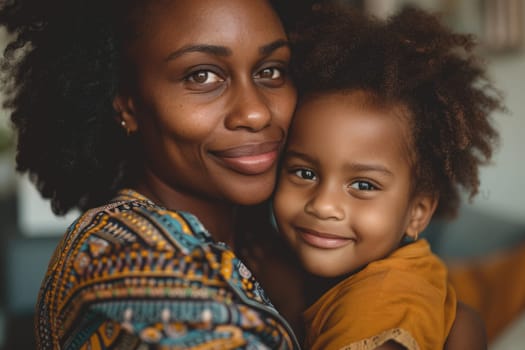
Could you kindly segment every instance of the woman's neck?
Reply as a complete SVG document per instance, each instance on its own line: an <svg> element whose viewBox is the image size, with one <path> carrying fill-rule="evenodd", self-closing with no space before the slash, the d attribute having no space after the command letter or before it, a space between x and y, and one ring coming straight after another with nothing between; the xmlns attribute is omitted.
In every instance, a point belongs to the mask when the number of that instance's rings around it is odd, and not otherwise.
<svg viewBox="0 0 525 350"><path fill-rule="evenodd" d="M137 191L157 204L172 210L179 210L188 212L196 216L202 223L216 241L224 242L234 249L234 205L230 203L197 196L194 194L177 190L167 184L150 172L147 172L142 181L134 187Z"/></svg>

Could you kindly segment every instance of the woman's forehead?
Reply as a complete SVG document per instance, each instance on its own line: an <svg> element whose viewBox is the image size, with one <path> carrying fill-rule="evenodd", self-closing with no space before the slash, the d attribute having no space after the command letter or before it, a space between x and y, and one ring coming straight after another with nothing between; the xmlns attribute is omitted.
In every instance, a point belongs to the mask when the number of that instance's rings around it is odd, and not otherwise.
<svg viewBox="0 0 525 350"><path fill-rule="evenodd" d="M286 39L286 35L279 19L272 7L266 0L187 0L167 1L162 0L148 2L147 6L137 10L143 13L139 15L133 15L132 24L135 28L136 35L128 44L140 54L154 50L164 50L173 51L185 46L200 44L224 46L234 46L247 43L263 45L279 39Z"/></svg>
<svg viewBox="0 0 525 350"><path fill-rule="evenodd" d="M257 32L268 28L282 30L280 20L270 4L267 0L180 0L172 1L164 0L146 1L144 6L139 6L134 17L138 21L138 25L142 31L155 34L160 29L174 30L181 35L190 37L215 32L226 32L234 25L243 26L247 35L257 34Z"/></svg>

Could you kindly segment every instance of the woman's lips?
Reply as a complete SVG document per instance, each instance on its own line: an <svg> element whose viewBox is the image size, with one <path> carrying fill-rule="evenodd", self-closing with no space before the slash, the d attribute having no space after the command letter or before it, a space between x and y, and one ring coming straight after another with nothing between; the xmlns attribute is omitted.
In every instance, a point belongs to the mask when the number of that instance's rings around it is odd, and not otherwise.
<svg viewBox="0 0 525 350"><path fill-rule="evenodd" d="M299 235L302 240L308 244L315 247L325 249L333 249L341 247L355 240L354 239L338 235L331 234L327 233L323 233L312 230L301 228L296 228L296 231Z"/></svg>
<svg viewBox="0 0 525 350"><path fill-rule="evenodd" d="M282 142L279 141L275 142L270 142L244 145L220 151L211 151L210 153L216 157L220 162L236 172L246 175L256 175L264 173L273 167L277 160L281 143Z"/></svg>

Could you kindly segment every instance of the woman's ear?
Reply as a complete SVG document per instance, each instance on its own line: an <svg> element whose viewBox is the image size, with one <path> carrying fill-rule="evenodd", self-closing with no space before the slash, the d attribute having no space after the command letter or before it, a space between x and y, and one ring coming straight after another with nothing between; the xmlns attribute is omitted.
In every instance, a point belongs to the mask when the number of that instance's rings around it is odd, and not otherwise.
<svg viewBox="0 0 525 350"><path fill-rule="evenodd" d="M133 100L131 97L118 94L113 101L113 107L115 111L115 119L121 126L125 131L128 136L138 131L138 123L136 115L136 112Z"/></svg>
<svg viewBox="0 0 525 350"><path fill-rule="evenodd" d="M439 200L438 195L434 194L420 194L415 196L411 210L411 214L409 220L406 230L406 235L410 237L415 240L418 238L419 233L425 230L429 223L436 209Z"/></svg>

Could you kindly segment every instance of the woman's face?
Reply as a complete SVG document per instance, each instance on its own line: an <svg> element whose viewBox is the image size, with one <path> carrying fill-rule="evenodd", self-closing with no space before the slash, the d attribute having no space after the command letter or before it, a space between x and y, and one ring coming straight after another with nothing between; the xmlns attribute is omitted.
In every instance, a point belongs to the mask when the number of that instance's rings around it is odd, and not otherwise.
<svg viewBox="0 0 525 350"><path fill-rule="evenodd" d="M146 171L176 191L198 198L222 200L238 204L252 204L260 202L269 196L274 187L278 153L283 145L296 100L295 90L287 74L290 52L280 20L266 0L178 0L174 1L155 1L148 5L137 25L137 36L129 45L127 53L132 65L131 89L117 98L119 108L124 110L123 117L131 130L136 132L143 145Z"/></svg>

